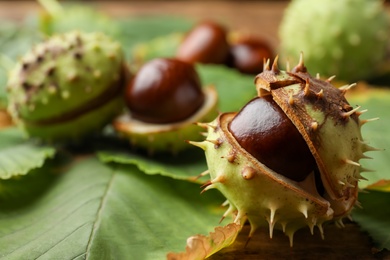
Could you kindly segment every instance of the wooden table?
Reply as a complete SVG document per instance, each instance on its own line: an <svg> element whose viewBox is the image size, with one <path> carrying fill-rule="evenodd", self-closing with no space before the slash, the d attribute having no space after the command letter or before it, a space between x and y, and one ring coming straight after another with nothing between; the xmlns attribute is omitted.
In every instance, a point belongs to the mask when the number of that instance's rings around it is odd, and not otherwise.
<svg viewBox="0 0 390 260"><path fill-rule="evenodd" d="M146 16L153 15L162 15L182 16L196 20L209 19L215 19L221 21L230 29L244 31L263 36L270 40L272 44L277 45L277 31L284 9L287 5L289 1L197 1L85 1L114 17ZM10 19L21 19L25 17L26 13L39 11L41 7L34 1L0 1L0 17Z"/></svg>
<svg viewBox="0 0 390 260"><path fill-rule="evenodd" d="M290 248L288 238L281 232L275 231L272 241L269 237L268 231L264 230L257 232L245 247L249 230L247 226L243 229L234 245L213 256L212 259L341 259L372 259L385 258L390 259L390 254L387 250L376 254L369 237L366 233L360 231L359 227L354 222L348 222L343 230L332 224L325 228L325 240L321 239L317 229L313 237L307 228L297 232L294 238L294 247ZM278 43L278 27L282 17L284 8L288 5L288 1L257 1L140 1L134 2L130 1L90 1L94 6L115 17L122 17L165 14L178 16L182 16L199 20L206 18L217 19L223 22L232 29L248 32L266 37L276 48ZM35 1L0 1L0 17L17 20L25 17L26 13L39 11L40 7Z"/></svg>

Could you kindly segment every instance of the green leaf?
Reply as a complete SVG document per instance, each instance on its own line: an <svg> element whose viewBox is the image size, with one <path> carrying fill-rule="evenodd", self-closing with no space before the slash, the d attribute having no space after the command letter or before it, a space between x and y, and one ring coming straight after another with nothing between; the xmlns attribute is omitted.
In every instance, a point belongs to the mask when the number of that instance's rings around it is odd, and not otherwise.
<svg viewBox="0 0 390 260"><path fill-rule="evenodd" d="M148 17L132 17L125 19L121 19L117 20L121 33L118 38L122 45L129 63L129 67L135 72L145 61L158 57L172 57L175 52L183 33L189 30L193 24L193 22L185 18L169 16L152 16Z"/></svg>
<svg viewBox="0 0 390 260"><path fill-rule="evenodd" d="M13 127L11 128L7 128L0 131L0 180L27 174L32 169L41 167L47 159L51 158L55 155L56 149L53 147L45 145L39 145L35 144L31 141L27 141L21 131Z"/></svg>
<svg viewBox="0 0 390 260"><path fill-rule="evenodd" d="M36 17L32 16L27 18L20 23L16 23L12 21L2 20L0 28L0 53L6 56L15 61L23 54L28 50L36 43L42 40L42 35L38 32L37 28L38 28Z"/></svg>
<svg viewBox="0 0 390 260"><path fill-rule="evenodd" d="M374 170L374 172L362 173L369 180L360 182L360 187L369 189L367 193L363 193L359 194L359 199L364 209L356 209L352 212L353 218L361 226L363 230L367 231L373 239L376 245L380 249L385 248L390 249L390 222L389 218L390 212L390 208L388 204L390 200L390 195L388 185L390 178L389 172L390 166L390 137L387 130L390 125L390 119L388 116L388 105L390 101L390 93L389 89L370 88L353 93L349 96L349 100L352 104L361 105L363 109L368 109L368 112L360 117L366 119L379 117L379 121L369 122L362 127L362 134L364 139L372 146L384 150L366 153L374 159L370 160L360 160L363 166Z"/></svg>
<svg viewBox="0 0 390 260"><path fill-rule="evenodd" d="M0 201L0 257L7 259L72 259L76 258L105 259L140 259L164 259L166 254L171 251L181 251L185 246L186 238L195 233L207 233L216 226L222 213L219 205L223 198L216 192L208 192L199 196L200 185L159 176L152 176L141 173L136 167L114 164L109 165L100 163L95 157L80 158L56 175L49 173L56 170L56 166L37 169L34 176L39 180L52 179L48 186L35 185L40 182L21 181L20 186L24 188L26 193L17 200Z"/></svg>
<svg viewBox="0 0 390 260"><path fill-rule="evenodd" d="M197 69L204 85L215 85L217 89L218 93L219 101L219 108L220 112L235 112L242 108L249 101L256 96L256 89L254 83L254 76L248 75L243 74L233 69L229 68L219 65L198 65Z"/></svg>
<svg viewBox="0 0 390 260"><path fill-rule="evenodd" d="M38 0L46 12L42 12L39 18L40 20L40 28L43 33L47 35L52 35L58 33L63 33L75 30L79 30L85 32L102 32L113 37L120 35L120 30L116 21L103 13L98 11L90 5L86 5L81 3L75 4L67 4L63 6L59 4L59 2L55 0Z"/></svg>
<svg viewBox="0 0 390 260"><path fill-rule="evenodd" d="M10 205L10 209L16 209L21 205L25 205L34 204L35 198L46 191L53 183L56 179L56 174L63 160L54 159L45 163L45 171L42 171L42 168L32 169L29 174L8 179L0 179L0 211L2 210L6 202L6 201L13 202L12 206ZM57 168L52 167L46 167L49 165L54 165L54 162ZM1 246L0 251L1 252Z"/></svg>
<svg viewBox="0 0 390 260"><path fill-rule="evenodd" d="M390 193L370 190L369 193L365 193L359 194L359 200L363 207L362 209L356 208L352 213L353 219L360 225L362 229L368 232L373 239L378 249L386 248L386 249L390 250L390 218L389 220L390 212L389 202L390 200Z"/></svg>
<svg viewBox="0 0 390 260"><path fill-rule="evenodd" d="M121 28L122 36L121 38L124 44L124 48L131 52L132 52L142 44L147 48L151 46L150 50L155 49L155 55L149 55L150 58L165 56L171 56L173 52L164 52L166 51L173 50L166 45L170 45L174 47L178 45L177 38L170 36L172 34L183 33L189 30L193 25L193 21L182 17L168 16L158 16L140 17L134 16L126 19L118 20ZM162 39L169 39L163 43L159 38Z"/></svg>
<svg viewBox="0 0 390 260"><path fill-rule="evenodd" d="M369 122L362 126L362 134L363 138L369 145L382 150L369 152L365 154L373 158L372 160L362 159L360 162L363 167L374 170L374 172L364 172L363 175L369 181L362 181L358 184L363 188L384 179L390 180L389 168L390 170L390 135L387 133L390 126L390 118L388 115L388 109L390 101L390 93L389 89L370 88L365 90L357 91L351 94L348 99L351 104L362 106L361 110L367 109L368 111L361 116L361 120L380 117L377 121Z"/></svg>
<svg viewBox="0 0 390 260"><path fill-rule="evenodd" d="M204 153L201 149L193 148L174 156L170 154L158 154L153 156L149 156L143 153L137 152L139 153L122 150L102 150L97 152L98 158L105 163L113 162L123 164L134 164L142 171L151 175L158 174L176 179L194 181L198 175L207 169Z"/></svg>
<svg viewBox="0 0 390 260"><path fill-rule="evenodd" d="M176 33L171 33L167 35L160 36L152 39L147 42L142 42L139 44L135 45L131 51L134 61L139 63L138 66L143 64L146 61L151 60L158 57L174 57L181 41L183 40L184 33L174 32Z"/></svg>

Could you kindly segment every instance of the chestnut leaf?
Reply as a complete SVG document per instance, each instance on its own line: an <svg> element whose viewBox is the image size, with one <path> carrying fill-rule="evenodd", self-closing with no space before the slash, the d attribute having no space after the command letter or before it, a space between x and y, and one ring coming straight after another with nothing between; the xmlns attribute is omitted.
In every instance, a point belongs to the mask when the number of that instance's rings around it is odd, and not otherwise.
<svg viewBox="0 0 390 260"><path fill-rule="evenodd" d="M381 180L390 180L390 175L388 170L390 167L390 137L387 132L390 125L390 118L388 115L388 110L390 99L390 90L386 88L375 88L371 86L365 86L360 82L357 89L353 90L348 94L347 98L351 105L358 105L362 107L361 110L367 109L367 112L360 116L361 119L379 118L380 119L364 124L361 129L363 138L369 145L380 150L378 151L367 152L366 155L371 157L374 159L364 159L360 160L360 164L365 168L373 170L373 172L363 172L362 175L369 180L360 182L359 184L360 188L364 188ZM363 89L358 89L360 85Z"/></svg>
<svg viewBox="0 0 390 260"><path fill-rule="evenodd" d="M0 179L8 179L22 175L28 174L33 169L41 167L47 159L53 158L56 152L54 147L47 145L38 145L31 141L26 141L26 140L21 131L13 127L9 128L6 128L0 131Z"/></svg>
<svg viewBox="0 0 390 260"><path fill-rule="evenodd" d="M197 178L199 174L207 169L204 154L201 150L193 148L174 156L170 154L158 154L151 156L138 152L132 152L128 150L101 150L97 152L97 155L100 160L105 163L113 163L135 165L143 172L150 175L158 174L164 176L180 180L195 181L202 180Z"/></svg>
<svg viewBox="0 0 390 260"><path fill-rule="evenodd" d="M237 111L245 105L251 99L256 96L256 89L253 83L254 76L245 75L233 69L218 65L198 65L197 69L200 75L203 85L214 85L217 89L219 101L219 112L232 112Z"/></svg>
<svg viewBox="0 0 390 260"><path fill-rule="evenodd" d="M82 4L70 4L63 6L56 0L38 0L43 10L39 18L39 25L41 32L47 35L52 35L56 33L62 33L77 29L86 32L94 32L99 31L111 36L114 36L120 34L118 24L112 19L110 17L90 6Z"/></svg>
<svg viewBox="0 0 390 260"><path fill-rule="evenodd" d="M103 164L93 156L83 156L65 165L55 163L49 164L18 180L13 180L19 188L13 196L0 198L0 256L9 259L73 259L77 258L104 259L126 259L130 256L135 259L164 259L167 252L180 250L185 247L185 239L195 233L206 234L217 225L223 210L219 205L223 199L217 192L199 195L200 185L165 177L145 175L133 166L114 164Z"/></svg>
<svg viewBox="0 0 390 260"><path fill-rule="evenodd" d="M363 209L356 209L352 212L352 216L354 220L360 225L362 229L368 233L373 240L375 245L379 250L384 249L390 250L390 220L389 222L390 210L389 204L390 198L390 192L386 192L371 190L367 193L363 193L359 194L359 200L363 206Z"/></svg>

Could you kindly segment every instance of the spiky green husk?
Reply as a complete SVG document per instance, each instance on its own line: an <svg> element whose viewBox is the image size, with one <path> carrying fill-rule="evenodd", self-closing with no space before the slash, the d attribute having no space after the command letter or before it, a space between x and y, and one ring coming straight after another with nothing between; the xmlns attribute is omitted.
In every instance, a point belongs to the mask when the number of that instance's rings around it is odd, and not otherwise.
<svg viewBox="0 0 390 260"><path fill-rule="evenodd" d="M361 133L361 127L364 123L360 121L359 116L363 113L358 111L360 107L353 108L344 97L349 86L339 89L333 86L330 81L312 77L307 71L301 55L300 63L290 72L282 71L275 67L276 61L272 69L267 69L256 77L256 86L260 96L270 94L279 106L291 120L307 143L316 161L321 174L321 179L330 198L336 201L341 201L348 206L343 212L336 212L336 215L343 215L344 211L348 212L355 200L358 181L363 178L359 173L363 170L358 161L365 157L364 152L372 150L363 140Z"/></svg>
<svg viewBox="0 0 390 260"><path fill-rule="evenodd" d="M279 53L283 59L288 59L294 63L298 61L300 51L305 52L305 62L312 72L327 76L337 75L338 79L353 81L374 76L384 59L389 40L390 20L382 1L376 0L346 0L340 1L326 0L322 1L302 0L293 0L286 10L279 29L280 47Z"/></svg>
<svg viewBox="0 0 390 260"><path fill-rule="evenodd" d="M342 218L348 216L357 202L358 181L363 178L360 174L364 169L359 165L359 160L365 157L364 152L374 150L363 142L360 129L364 122L359 119L359 107L354 109L349 105L344 96L349 86L339 89L330 84L330 80L325 81L310 76L307 72L302 56L300 62L291 72L280 71L277 65L277 59L270 70L269 63L265 64L263 73L259 74L255 81L259 96L270 95L286 114L297 128L308 145L316 161L324 189L320 194L317 188L315 175L314 171L301 182L294 181L275 172L256 159L241 147L229 130L228 126L237 113L226 113L221 115L211 123L203 124L209 131L205 141L190 143L201 148L205 151L210 177L210 182L206 184L205 190L216 188L226 197L230 205L224 217L237 210L235 222L241 224L248 220L252 227L250 236L259 227L268 225L271 237L274 228L282 229L289 237L292 245L294 231L308 225L313 234L313 226L318 226L323 236L322 224L327 221L334 220L342 226Z"/></svg>
<svg viewBox="0 0 390 260"><path fill-rule="evenodd" d="M203 137L200 134L201 128L194 123L196 122L209 121L216 117L217 113L217 93L214 87L208 87L204 89L206 99L202 107L193 115L185 120L178 122L166 124L155 124L142 122L131 117L131 114L127 113L114 120L113 125L116 131L123 137L129 140L133 146L145 149L150 153L159 152L170 152L174 154L190 147L186 142L188 140L199 140Z"/></svg>
<svg viewBox="0 0 390 260"><path fill-rule="evenodd" d="M236 210L238 211L235 222L242 224L247 220L251 223L251 234L259 227L268 226L271 238L274 228L283 230L290 238L291 242L295 231L308 225L313 233L313 227L318 226L322 231L322 223L332 218L333 212L329 203L317 194L312 194L311 190L305 189L313 184L314 176L310 175L306 180L301 183L294 182L273 171L254 158L242 148L228 130L227 126L235 114L222 114L222 115L208 125L208 135L205 141L193 144L198 146L205 150L211 180L210 185L205 189L216 188L229 200L229 208L224 216Z"/></svg>
<svg viewBox="0 0 390 260"><path fill-rule="evenodd" d="M122 86L126 77L126 70L124 66L123 55L120 44L100 33L83 33L75 31L57 35L37 45L25 55L10 73L7 89L8 90L9 104L8 110L17 124L24 129L30 137L39 137L46 140L55 140L58 136L65 140L69 135L69 139L79 138L90 131L81 127L81 125L89 125L99 127L108 122L109 114L118 114L122 107L122 100L117 98L121 93ZM109 107L113 110L111 113L105 112L103 116L90 110L99 110L102 106L103 111ZM83 114L89 114L83 119L90 119L80 124L80 118L83 118ZM61 125L67 126L61 130ZM117 105L110 104L115 101Z"/></svg>
<svg viewBox="0 0 390 260"><path fill-rule="evenodd" d="M99 107L75 118L70 121L59 122L58 124L50 125L43 127L42 126L26 123L20 123L23 130L33 137L37 137L48 142L59 142L64 141L79 142L81 138L89 134L96 134L117 115L123 108L123 98L120 96Z"/></svg>

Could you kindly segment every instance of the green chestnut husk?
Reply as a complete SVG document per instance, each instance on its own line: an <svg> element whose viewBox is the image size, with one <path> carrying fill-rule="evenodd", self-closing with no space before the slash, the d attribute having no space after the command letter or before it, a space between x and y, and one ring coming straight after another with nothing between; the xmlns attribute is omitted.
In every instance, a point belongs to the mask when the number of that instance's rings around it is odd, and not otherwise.
<svg viewBox="0 0 390 260"><path fill-rule="evenodd" d="M200 140L204 137L201 135L202 129L194 122L207 121L212 120L217 114L217 92L213 86L203 88L206 98L201 108L194 114L188 118L175 123L157 124L144 122L132 117L130 113L126 113L116 118L113 122L113 126L122 138L128 139L133 147L144 149L151 155L155 153L168 153L175 154L192 147L185 141L190 140Z"/></svg>
<svg viewBox="0 0 390 260"><path fill-rule="evenodd" d="M294 0L286 7L279 29L280 46L279 51L281 58L290 60L293 64L299 61L299 51L305 52L305 63L313 73L319 73L327 77L337 75L338 79L348 82L371 78L383 71L383 67L387 56L390 37L390 17L382 0L347 0L341 1L325 0L321 1L301 0Z"/></svg>
<svg viewBox="0 0 390 260"><path fill-rule="evenodd" d="M271 239L275 228L281 230L289 237L292 247L294 233L301 228L309 227L312 235L316 226L324 237L323 224L334 220L338 226L343 226L343 218L348 217L355 206L359 206L358 197L358 182L365 178L360 174L367 170L360 165L360 159L368 158L364 152L376 150L364 141L361 134L361 126L371 120L362 120L358 117L365 111L359 111L360 107L353 108L345 98L345 94L354 84L338 88L331 84L331 79L323 80L318 77L312 77L308 72L301 55L300 63L289 72L278 69L277 58L270 69L269 60L264 66L264 71L255 77L255 81L258 97L250 101L238 112L220 114L217 118L209 123L202 123L208 133L205 140L191 143L205 151L210 179L204 186L204 190L217 189L226 197L229 208L223 216L235 215L234 222L242 226L247 221L251 224L250 238L260 227L268 227ZM283 147L290 150L280 152ZM294 159L298 155L306 158Z"/></svg>
<svg viewBox="0 0 390 260"><path fill-rule="evenodd" d="M123 137L130 140L130 143L135 147L145 149L151 154L155 152L169 152L175 154L183 150L191 147L185 140L201 139L201 128L194 123L196 122L210 120L217 115L218 96L215 87L211 86L203 87L199 76L194 65L190 63L174 58L157 58L145 63L130 81L125 90L125 97L127 109L123 115L114 120L113 125L115 130Z"/></svg>
<svg viewBox="0 0 390 260"><path fill-rule="evenodd" d="M124 61L122 49L119 43L101 33L82 33L78 31L74 31L56 35L37 45L24 55L11 71L7 85L9 105L8 110L17 126L23 129L27 136L45 141L78 141L90 133L100 131L111 119L122 111L124 105L122 94L129 73Z"/></svg>

